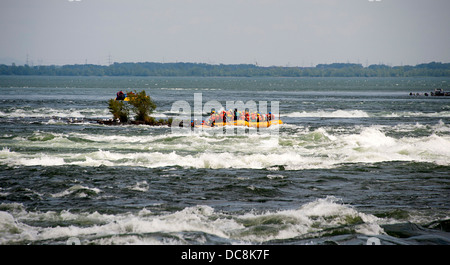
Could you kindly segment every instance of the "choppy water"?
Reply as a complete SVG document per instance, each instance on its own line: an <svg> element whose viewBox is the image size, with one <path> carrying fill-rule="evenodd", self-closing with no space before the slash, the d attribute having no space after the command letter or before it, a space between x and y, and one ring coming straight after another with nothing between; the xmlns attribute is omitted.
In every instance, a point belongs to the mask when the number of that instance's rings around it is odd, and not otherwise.
<svg viewBox="0 0 450 265"><path fill-rule="evenodd" d="M450 78L375 79L353 78L208 78L72 77L2 77L0 82L0 244L65 244L69 238L77 238L83 244L365 244L368 238L377 237L384 244L449 244L450 190L450 98L408 96L410 92L429 92L437 88L450 89ZM158 106L154 117L161 118L177 116L169 110L176 100L194 101L194 93L202 93L203 101L217 100L224 105L227 100L279 101L281 117L285 124L278 127L279 136L275 137L262 131L244 135L223 135L218 129L197 133L172 133L170 128L131 125L111 126L96 124L95 119L108 119L112 117L107 108L107 101L119 90L146 89Z"/></svg>

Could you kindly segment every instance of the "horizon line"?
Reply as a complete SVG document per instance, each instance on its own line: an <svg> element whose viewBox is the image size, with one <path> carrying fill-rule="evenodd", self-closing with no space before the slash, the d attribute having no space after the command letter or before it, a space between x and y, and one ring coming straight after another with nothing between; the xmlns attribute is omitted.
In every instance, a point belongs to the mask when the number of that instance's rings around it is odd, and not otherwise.
<svg viewBox="0 0 450 265"><path fill-rule="evenodd" d="M360 65L364 68L374 65L382 66L395 67L401 67L410 66L414 67L419 65L435 63L440 64L449 64L450 62L445 62L437 61L433 61L418 63L415 65L406 64L396 65L389 64L381 62L374 64L366 64L366 66L359 62L344 62L322 63L317 64L314 66L292 66L286 65L284 66L278 65L262 66L257 63L218 63L196 62L183 61L167 62L148 61L134 62L114 62L110 64L98 64L86 63L52 64L41 64L35 65L32 63L31 65L26 63L17 65L13 62L9 64L4 63L0 63L0 65L13 66L27 66L31 67L50 66L78 66L87 65L108 67L117 64L142 64L146 63L165 64L193 64L225 66L238 65L251 65L256 67L265 68L277 67L282 68L316 68L320 65L332 65L336 64L349 65Z"/></svg>

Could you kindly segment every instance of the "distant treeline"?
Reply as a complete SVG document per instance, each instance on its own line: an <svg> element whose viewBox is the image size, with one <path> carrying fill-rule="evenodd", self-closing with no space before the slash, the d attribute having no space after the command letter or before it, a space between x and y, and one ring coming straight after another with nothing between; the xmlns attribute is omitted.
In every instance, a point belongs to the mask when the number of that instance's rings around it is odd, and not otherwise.
<svg viewBox="0 0 450 265"><path fill-rule="evenodd" d="M201 63L166 63L145 62L141 63L115 63L107 66L87 64L81 65L46 66L12 65L0 65L0 75L32 75L55 76L184 76L225 77L229 76L238 77L420 77L424 76L441 77L450 77L450 63L433 62L414 66L390 66L382 64L374 65L363 67L362 64L344 63L320 64L314 67L283 67L273 66L265 67L249 64L237 64L229 65L223 64L217 65Z"/></svg>

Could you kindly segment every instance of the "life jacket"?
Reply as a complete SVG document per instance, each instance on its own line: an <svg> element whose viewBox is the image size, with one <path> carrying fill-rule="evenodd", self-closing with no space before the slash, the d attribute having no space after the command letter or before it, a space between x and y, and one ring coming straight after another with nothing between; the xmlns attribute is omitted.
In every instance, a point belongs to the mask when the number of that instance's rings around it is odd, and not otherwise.
<svg viewBox="0 0 450 265"><path fill-rule="evenodd" d="M125 98L125 93L124 95L123 91L119 91L118 93L117 91L116 98L118 100L124 100Z"/></svg>

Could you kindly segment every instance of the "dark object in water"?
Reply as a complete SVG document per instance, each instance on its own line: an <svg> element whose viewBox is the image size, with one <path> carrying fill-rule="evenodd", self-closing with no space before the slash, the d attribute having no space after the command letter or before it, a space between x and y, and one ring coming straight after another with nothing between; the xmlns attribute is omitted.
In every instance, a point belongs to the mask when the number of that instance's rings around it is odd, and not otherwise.
<svg viewBox="0 0 450 265"><path fill-rule="evenodd" d="M435 89L435 91L433 92L431 92L431 96L450 96L450 92L444 92L444 90L440 88L439 89Z"/></svg>

